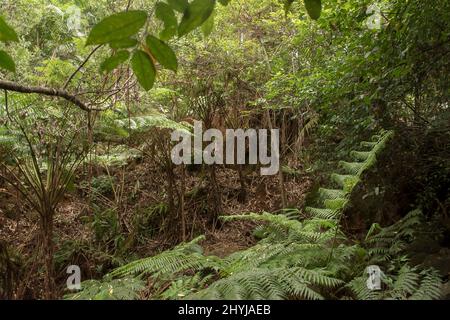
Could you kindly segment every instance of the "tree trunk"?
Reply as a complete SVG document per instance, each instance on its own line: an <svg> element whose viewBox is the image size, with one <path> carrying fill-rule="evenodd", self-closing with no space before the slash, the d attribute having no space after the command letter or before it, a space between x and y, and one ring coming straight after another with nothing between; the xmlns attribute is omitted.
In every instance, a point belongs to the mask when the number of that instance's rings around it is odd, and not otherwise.
<svg viewBox="0 0 450 320"><path fill-rule="evenodd" d="M238 170L240 185L240 191L238 197L238 201L241 203L245 203L247 200L247 190L245 178L243 171L243 167L242 165L238 165Z"/></svg>
<svg viewBox="0 0 450 320"><path fill-rule="evenodd" d="M175 213L175 206L174 193L175 183L174 176L172 168L169 165L167 169L168 187L167 191L168 199L168 208L171 216Z"/></svg>
<svg viewBox="0 0 450 320"><path fill-rule="evenodd" d="M279 162L280 166L278 174L281 198L282 206L282 208L286 208L287 204L287 199L286 192L284 184L284 176L282 170L282 156L283 152L282 148L284 141L284 127L283 129L284 121L284 114L283 116L283 121L281 131L280 151L280 155L279 153L280 158ZM270 112L271 111L267 110L266 113L267 120L269 125L269 129L272 130L273 128Z"/></svg>
<svg viewBox="0 0 450 320"><path fill-rule="evenodd" d="M54 277L53 254L54 254L53 233L53 211L49 210L42 218L41 230L43 238L43 247L45 267L45 281L44 285L45 291L44 295L45 299L55 299Z"/></svg>
<svg viewBox="0 0 450 320"><path fill-rule="evenodd" d="M185 202L186 182L185 165L183 164L181 168L182 173L181 186L180 198L179 202L181 218L182 235L182 239L184 243L186 240L186 221Z"/></svg>
<svg viewBox="0 0 450 320"><path fill-rule="evenodd" d="M215 165L211 165L210 168L210 192L209 190L210 195L212 212L213 214L212 219L213 229L212 227L213 232L215 230L219 215L222 213L222 204L221 193L218 185L216 173L216 169Z"/></svg>

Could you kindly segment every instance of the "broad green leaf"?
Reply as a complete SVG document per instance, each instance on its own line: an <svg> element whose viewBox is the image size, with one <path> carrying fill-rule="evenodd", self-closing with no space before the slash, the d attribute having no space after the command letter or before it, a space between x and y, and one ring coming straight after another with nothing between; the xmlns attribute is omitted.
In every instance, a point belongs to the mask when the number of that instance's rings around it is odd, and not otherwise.
<svg viewBox="0 0 450 320"><path fill-rule="evenodd" d="M155 81L156 75L156 70L153 62L146 52L137 49L133 55L131 62L132 68L137 79L140 84L146 91L150 90L153 86Z"/></svg>
<svg viewBox="0 0 450 320"><path fill-rule="evenodd" d="M111 71L116 68L121 64L126 61L129 57L129 52L125 50L121 50L123 51L119 51L112 56L108 58L101 64L100 69L102 71L107 71L107 72Z"/></svg>
<svg viewBox="0 0 450 320"><path fill-rule="evenodd" d="M185 13L184 12L188 6L188 0L168 0L168 2L173 9L181 13Z"/></svg>
<svg viewBox="0 0 450 320"><path fill-rule="evenodd" d="M322 7L321 0L304 0L304 3L309 16L313 19L316 20L320 18Z"/></svg>
<svg viewBox="0 0 450 320"><path fill-rule="evenodd" d="M191 2L185 11L181 22L178 28L178 32L179 38L187 34L201 25L209 18L212 13L214 9L215 4L215 0L195 0Z"/></svg>
<svg viewBox="0 0 450 320"><path fill-rule="evenodd" d="M155 13L156 17L164 23L164 30L160 34L160 38L164 40L168 40L174 36L175 36L177 32L177 28L178 24L177 19L173 10L168 4L161 2L156 3Z"/></svg>
<svg viewBox="0 0 450 320"><path fill-rule="evenodd" d="M203 35L206 37L208 37L211 33L212 32L214 27L215 11L213 11L213 12L207 20L203 23L201 27Z"/></svg>
<svg viewBox="0 0 450 320"><path fill-rule="evenodd" d="M19 40L17 35L15 31L5 22L1 16L0 17L0 41L13 41L18 42Z"/></svg>
<svg viewBox="0 0 450 320"><path fill-rule="evenodd" d="M176 28L166 28L159 33L160 40L161 39L165 41L169 40L175 36L177 32L177 26L174 27Z"/></svg>
<svg viewBox="0 0 450 320"><path fill-rule="evenodd" d="M0 51L0 68L13 72L15 72L16 68L15 69L15 64L12 58L4 51Z"/></svg>
<svg viewBox="0 0 450 320"><path fill-rule="evenodd" d="M145 24L147 17L147 13L143 11L128 11L114 14L105 18L93 27L87 39L86 45L103 44L127 38L136 34Z"/></svg>
<svg viewBox="0 0 450 320"><path fill-rule="evenodd" d="M128 48L136 46L138 42L136 39L128 38L123 38L125 39L116 40L109 43L110 47L113 49L119 49Z"/></svg>
<svg viewBox="0 0 450 320"><path fill-rule="evenodd" d="M177 59L175 54L171 48L167 44L153 36L149 35L146 40L146 43L150 52L157 61L166 68L177 72L178 64Z"/></svg>

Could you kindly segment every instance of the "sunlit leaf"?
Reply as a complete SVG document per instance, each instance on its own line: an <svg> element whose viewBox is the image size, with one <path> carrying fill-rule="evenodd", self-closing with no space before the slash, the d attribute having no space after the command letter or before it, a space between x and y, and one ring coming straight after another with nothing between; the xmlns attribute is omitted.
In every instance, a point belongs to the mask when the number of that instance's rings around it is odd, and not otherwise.
<svg viewBox="0 0 450 320"><path fill-rule="evenodd" d="M171 38L176 35L178 23L174 12L172 8L167 4L162 2L156 3L155 12L156 17L164 23L164 30L161 31L160 36L162 40L167 40Z"/></svg>
<svg viewBox="0 0 450 320"><path fill-rule="evenodd" d="M214 28L215 12L213 12L207 20L202 24L201 28L203 33L205 37L208 37L210 35Z"/></svg>
<svg viewBox="0 0 450 320"><path fill-rule="evenodd" d="M150 52L157 61L166 68L171 70L176 71L178 67L178 64L176 56L172 49L165 43L159 39L151 35L146 38L146 43Z"/></svg>
<svg viewBox="0 0 450 320"><path fill-rule="evenodd" d="M0 68L13 72L15 72L16 71L15 64L12 58L4 51L0 51Z"/></svg>
<svg viewBox="0 0 450 320"><path fill-rule="evenodd" d="M134 35L142 28L146 21L147 17L147 13L143 11L129 11L115 14L105 18L93 27L87 39L86 45L100 44L104 44L106 43L124 39Z"/></svg>
<svg viewBox="0 0 450 320"><path fill-rule="evenodd" d="M209 18L212 13L214 9L215 4L215 0L195 0L191 2L185 11L181 22L178 28L178 32L179 38L187 34L201 25Z"/></svg>
<svg viewBox="0 0 450 320"><path fill-rule="evenodd" d="M0 17L0 41L13 41L18 42L19 40L17 35L15 31L5 22L1 16Z"/></svg>
<svg viewBox="0 0 450 320"><path fill-rule="evenodd" d="M188 6L188 0L168 0L168 2L173 9L181 13L185 13L184 12Z"/></svg>
<svg viewBox="0 0 450 320"><path fill-rule="evenodd" d="M150 90L153 86L155 81L156 75L156 70L153 62L146 52L138 50L133 54L131 61L132 68L135 75L137 79L140 84L146 91Z"/></svg>
<svg viewBox="0 0 450 320"><path fill-rule="evenodd" d="M121 64L126 61L129 57L129 52L125 50L121 50L123 51L119 51L112 56L108 58L101 64L100 69L102 71L111 71L116 68Z"/></svg>
<svg viewBox="0 0 450 320"><path fill-rule="evenodd" d="M136 46L138 42L136 39L128 38L112 41L109 44L112 49L119 49L128 48Z"/></svg>

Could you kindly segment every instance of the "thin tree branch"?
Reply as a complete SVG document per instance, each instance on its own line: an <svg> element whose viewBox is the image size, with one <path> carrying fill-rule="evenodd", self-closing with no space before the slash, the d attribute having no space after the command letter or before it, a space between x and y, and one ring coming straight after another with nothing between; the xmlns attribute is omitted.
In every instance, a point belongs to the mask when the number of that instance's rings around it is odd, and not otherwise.
<svg viewBox="0 0 450 320"><path fill-rule="evenodd" d="M81 70L91 57L102 45L98 45L98 46L94 48L91 52L80 65L72 74L67 80L63 87L63 90L65 90L78 72Z"/></svg>
<svg viewBox="0 0 450 320"><path fill-rule="evenodd" d="M91 111L91 109L82 101L74 95L69 93L65 90L59 89L55 89L43 87L31 86L27 86L12 82L3 80L0 80L0 89L23 93L33 93L62 98L74 104L84 111Z"/></svg>

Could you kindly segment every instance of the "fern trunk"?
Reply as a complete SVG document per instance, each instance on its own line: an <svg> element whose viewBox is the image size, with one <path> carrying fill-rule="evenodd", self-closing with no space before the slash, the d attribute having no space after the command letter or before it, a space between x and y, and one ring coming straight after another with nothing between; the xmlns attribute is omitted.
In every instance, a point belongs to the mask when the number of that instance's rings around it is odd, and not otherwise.
<svg viewBox="0 0 450 320"><path fill-rule="evenodd" d="M53 258L54 253L53 232L53 221L54 211L51 209L45 211L45 214L41 218L41 230L43 241L43 247L45 268L44 289L45 287L44 297L47 299L55 299L54 273L54 269Z"/></svg>

